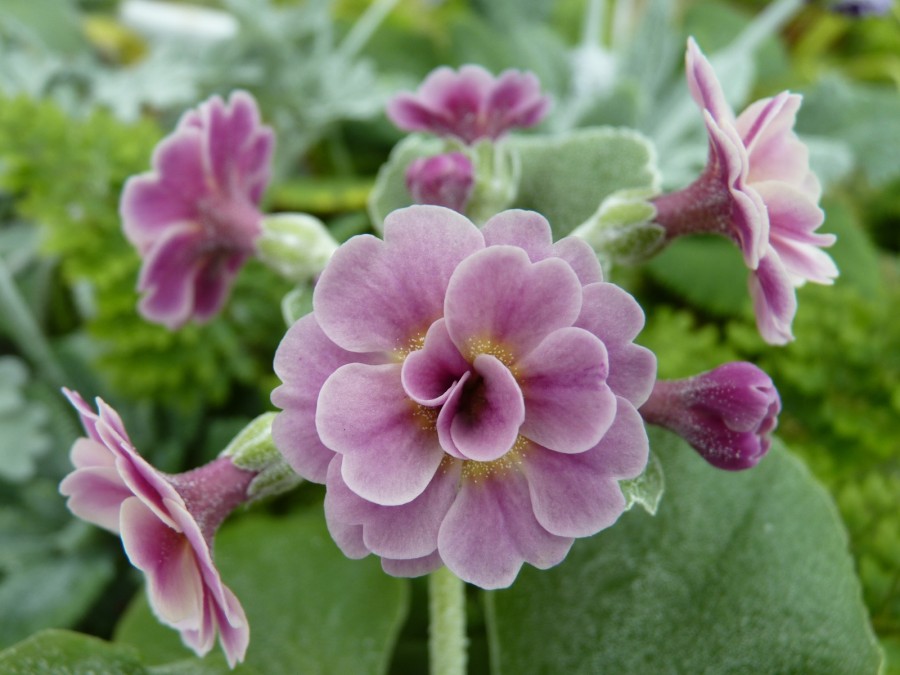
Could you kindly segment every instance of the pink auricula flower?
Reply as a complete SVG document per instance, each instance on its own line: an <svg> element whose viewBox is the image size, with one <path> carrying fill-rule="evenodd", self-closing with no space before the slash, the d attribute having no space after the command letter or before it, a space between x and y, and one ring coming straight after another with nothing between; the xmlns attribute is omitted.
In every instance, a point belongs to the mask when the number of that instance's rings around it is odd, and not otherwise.
<svg viewBox="0 0 900 675"><path fill-rule="evenodd" d="M230 666L243 660L249 641L249 628L244 611L232 591L223 584L211 557L214 531L235 507L247 500L246 492L255 474L235 467L227 456L187 473L171 475L158 471L136 452L117 412L98 397L96 413L76 392L63 390L79 414L87 436L75 441L70 455L76 469L60 483L60 492L68 498L67 507L78 517L120 535L126 553L133 565L145 573L149 603L159 621L180 631L183 642L202 657L212 648L217 635Z"/></svg>
<svg viewBox="0 0 900 675"><path fill-rule="evenodd" d="M225 104L217 95L182 116L175 130L156 147L152 160L153 171L130 178L124 186L120 208L124 232L144 260L137 288L143 295L139 309L148 320L176 329L190 320L207 321L222 308L236 273L254 252L254 242L261 233L260 201L269 179L274 137L272 129L262 124L255 100L246 92L236 91Z"/></svg>
<svg viewBox="0 0 900 675"><path fill-rule="evenodd" d="M547 219L535 212L507 211L492 217L481 230L457 212L435 206L414 206L391 213L385 220L384 241L364 234L348 241L336 252L314 289L313 312L291 326L276 353L275 369L283 384L273 392L272 400L280 409L273 426L273 439L289 464L304 478L326 484L325 511L331 534L348 557L378 554L387 573L403 576L422 575L444 564L460 578L488 589L510 585L524 562L545 569L562 561L576 537L589 536L613 524L626 507L617 481L638 476L647 462L648 440L637 408L648 398L655 378L655 355L632 342L645 320L637 301L619 287L604 282L597 258L586 242L570 237L553 244Z"/></svg>
<svg viewBox="0 0 900 675"><path fill-rule="evenodd" d="M465 64L457 72L448 67L440 67L431 72L415 93L401 92L388 103L387 112L389 119L398 127L406 131L420 131L457 138L466 144L472 144L483 138L497 140L514 128L530 127L540 123L549 108L550 100L541 93L539 81L533 73L507 69L496 78L481 66Z"/></svg>
<svg viewBox="0 0 900 675"><path fill-rule="evenodd" d="M793 339L791 324L797 308L795 287L807 281L830 285L838 274L835 263L822 249L834 243L834 235L816 233L825 216L818 204L822 188L809 166L808 150L793 131L801 96L787 92L754 102L735 119L713 70L693 39L689 39L686 57L686 69L689 88L704 117L709 140L709 160L705 171L693 184L680 191L662 196L653 201L657 209L656 221L665 228L667 240L691 233L718 233L736 241L751 272L749 284L760 334L770 344L784 344Z"/></svg>
<svg viewBox="0 0 900 675"><path fill-rule="evenodd" d="M777 425L777 416L781 409L780 397L769 376L755 365L745 362L733 362L690 378L678 380L660 380L656 382L652 394L639 410L648 423L665 427L680 435L709 463L721 469L740 470L755 466L771 447L770 435Z"/></svg>
<svg viewBox="0 0 900 675"><path fill-rule="evenodd" d="M444 206L463 214L473 192L475 181L473 164L466 155L460 152L453 152L434 156L418 158L411 163L407 170L405 178L407 187L415 203Z"/></svg>

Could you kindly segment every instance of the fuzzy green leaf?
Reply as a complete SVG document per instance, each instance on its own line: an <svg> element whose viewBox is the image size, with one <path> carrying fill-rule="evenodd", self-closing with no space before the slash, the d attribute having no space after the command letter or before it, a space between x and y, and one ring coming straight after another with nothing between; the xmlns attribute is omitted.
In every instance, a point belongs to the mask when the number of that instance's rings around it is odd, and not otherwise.
<svg viewBox="0 0 900 675"><path fill-rule="evenodd" d="M41 673L52 673L60 675L141 675L145 672L134 649L123 645L115 645L93 637L72 632L59 630L46 630L0 653L0 671L7 675L35 675Z"/></svg>
<svg viewBox="0 0 900 675"><path fill-rule="evenodd" d="M651 441L664 466L670 489L655 519L637 510L624 514L618 524L597 536L577 542L566 561L548 572L525 568L513 588L488 595L488 617L495 673L711 673L822 673L856 675L877 672L881 659L847 549L847 539L832 501L799 461L778 444L757 468L741 473L726 473L711 467L674 435L654 430Z"/></svg>

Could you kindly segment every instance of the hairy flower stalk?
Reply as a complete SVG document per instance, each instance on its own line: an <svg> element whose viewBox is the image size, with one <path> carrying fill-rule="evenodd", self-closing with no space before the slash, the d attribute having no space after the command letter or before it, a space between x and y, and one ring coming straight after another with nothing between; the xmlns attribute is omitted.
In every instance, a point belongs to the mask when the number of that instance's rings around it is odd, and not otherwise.
<svg viewBox="0 0 900 675"><path fill-rule="evenodd" d="M75 392L63 390L79 414L87 436L76 441L70 453L75 470L60 483L60 492L68 498L67 507L77 516L121 536L124 549L132 564L145 574L148 600L159 621L180 631L183 642L201 657L212 648L217 635L230 667L243 660L249 641L249 625L239 601L222 581L212 559L213 541L216 530L233 510L253 497L252 484L265 472L239 468L230 456L223 456L199 468L180 474L167 474L154 468L134 449L118 413L98 398L96 412Z"/></svg>
<svg viewBox="0 0 900 675"><path fill-rule="evenodd" d="M138 309L149 320L175 329L192 320L203 322L215 316L224 304L234 278L247 259L255 253L255 242L261 233L260 201L269 179L274 137L272 129L261 124L256 101L244 91L233 92L227 104L216 96L183 115L175 130L158 145L153 156L153 171L130 178L123 190L120 207L124 233L144 260L137 288L143 295Z"/></svg>
<svg viewBox="0 0 900 675"><path fill-rule="evenodd" d="M703 113L709 139L709 156L706 169L696 181L683 190L653 199L656 210L655 221L664 227L666 242L687 234L710 233L726 236L738 244L750 273L749 286L761 335L770 344L784 344L793 339L791 324L797 308L795 288L808 281L829 285L839 273L831 258L821 249L831 245L836 237L816 232L825 217L818 205L821 191L818 180L809 168L808 150L793 131L800 96L786 92L755 102L736 118L726 101L713 69L692 39L688 41L686 69L690 92Z"/></svg>
<svg viewBox="0 0 900 675"><path fill-rule="evenodd" d="M640 408L641 415L649 423L667 428L682 436L705 459L715 467L730 470L742 470L756 465L771 446L771 433L777 425L777 416L781 409L780 398L769 376L755 365L745 362L733 362L690 378L678 380L658 380L649 399Z"/></svg>
<svg viewBox="0 0 900 675"><path fill-rule="evenodd" d="M331 534L348 557L378 554L386 571L399 576L418 576L446 565L456 576L487 589L510 585L524 561L542 569L561 562L576 537L589 536L614 523L626 505L617 481L638 476L647 462L648 440L637 408L648 398L655 376L655 356L632 341L643 325L643 313L631 295L604 281L595 254L585 242L569 237L553 244L548 222L536 212L509 211L496 215L479 230L466 218L444 207L413 206L388 215L383 241L363 234L342 245L324 270L313 294L314 311L291 326L276 353L275 369L283 384L273 392L272 400L281 410L273 425L273 439L291 467L304 478L326 484L325 512Z"/></svg>

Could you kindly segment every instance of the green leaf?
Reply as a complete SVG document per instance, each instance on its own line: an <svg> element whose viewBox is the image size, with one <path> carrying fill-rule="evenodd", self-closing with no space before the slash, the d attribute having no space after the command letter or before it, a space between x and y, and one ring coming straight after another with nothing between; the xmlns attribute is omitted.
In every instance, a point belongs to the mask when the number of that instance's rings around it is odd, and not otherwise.
<svg viewBox="0 0 900 675"><path fill-rule="evenodd" d="M563 237L594 214L604 199L616 191L626 189L656 189L658 176L655 166L655 152L649 140L632 130L606 127L579 130L560 136L531 136L513 137L508 141L519 154L521 162L521 179L514 207L536 210L547 217L553 229L555 239Z"/></svg>
<svg viewBox="0 0 900 675"><path fill-rule="evenodd" d="M351 673L358 674L385 672L408 606L408 583L382 573L377 559L349 560L336 547L326 529L321 506L280 518L261 514L248 515L223 530L217 537L216 561L225 583L236 593L246 611L251 629L251 640L245 665L268 675ZM149 664L160 664L191 657L191 652L179 645L177 633L156 623L141 593L118 627L115 640L138 647Z"/></svg>
<svg viewBox="0 0 900 675"><path fill-rule="evenodd" d="M69 557L59 557L17 569L5 575L0 583L0 605L3 609L0 619L0 645L8 645L24 638L33 632L44 628L69 626L75 624L111 580L114 572L113 566L109 559L94 555L73 555Z"/></svg>
<svg viewBox="0 0 900 675"><path fill-rule="evenodd" d="M33 476L37 459L47 451L51 444L51 439L46 430L48 413L41 403L28 400L25 395L24 388L28 380L28 373L22 362L14 357L1 357L0 362L0 479L17 482L25 481Z"/></svg>
<svg viewBox="0 0 900 675"><path fill-rule="evenodd" d="M654 429L650 439L664 466L669 487L661 509L654 519L639 511L625 513L618 524L594 538L578 541L563 564L549 571L524 569L514 587L488 595L488 619L495 673L819 673L859 675L878 672L881 657L860 598L860 590L847 549L847 539L832 501L799 461L778 443L756 469L733 474L712 468L676 436Z"/></svg>
<svg viewBox="0 0 900 675"><path fill-rule="evenodd" d="M72 632L59 630L46 630L0 653L0 671L6 675L35 675L41 673L51 673L58 675L140 675L146 672L140 662L135 649L122 645L115 645L93 637Z"/></svg>
<svg viewBox="0 0 900 675"><path fill-rule="evenodd" d="M725 238L712 235L687 236L675 241L659 255L648 263L647 269L653 279L680 297L698 308L716 315L728 317L740 315L750 302L747 286L747 271L736 246Z"/></svg>

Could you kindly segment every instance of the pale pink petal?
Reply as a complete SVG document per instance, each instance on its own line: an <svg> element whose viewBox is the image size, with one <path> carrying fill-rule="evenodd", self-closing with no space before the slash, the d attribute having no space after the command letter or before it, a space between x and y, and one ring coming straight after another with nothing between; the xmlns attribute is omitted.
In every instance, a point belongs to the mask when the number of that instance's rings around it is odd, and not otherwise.
<svg viewBox="0 0 900 675"><path fill-rule="evenodd" d="M450 387L465 373L469 370L469 364L462 356L452 341L446 329L444 320L440 319L432 324L426 335L423 348L408 355L402 366L401 379L404 389L409 397L420 404L431 407L443 404L449 395Z"/></svg>
<svg viewBox="0 0 900 675"><path fill-rule="evenodd" d="M139 290L145 293L140 304L141 313L151 320L173 328L180 326L190 318L194 299L194 281L204 261L202 233L193 228L173 228L160 237L147 255L138 283Z"/></svg>
<svg viewBox="0 0 900 675"><path fill-rule="evenodd" d="M362 525L347 523L330 518L326 521L330 535L345 556L351 559L362 559L371 553L366 546L363 539L363 529Z"/></svg>
<svg viewBox="0 0 900 675"><path fill-rule="evenodd" d="M460 578L485 589L505 588L514 581L522 564L527 562L543 570L561 562L574 540L551 534L540 525L534 516L527 482L524 475L515 470L507 470L478 480L463 479L459 494L440 529L438 550L447 567Z"/></svg>
<svg viewBox="0 0 900 675"><path fill-rule="evenodd" d="M213 608L219 632L219 640L230 667L234 668L236 664L243 661L249 644L250 634L249 624L242 607L235 595L229 589L225 588L226 603L222 606L214 603Z"/></svg>
<svg viewBox="0 0 900 675"><path fill-rule="evenodd" d="M408 350L412 341L424 336L431 324L442 316L445 295L450 276L461 261L483 247L483 239L477 228L463 216L449 209L433 206L418 206L394 211L385 219L384 242L369 235L355 237L339 248L322 274L314 292L314 312L325 334L344 349L362 352Z"/></svg>
<svg viewBox="0 0 900 675"><path fill-rule="evenodd" d="M341 475L341 458L337 457L330 466L325 501L326 520L350 524L360 524L363 529L363 541L367 549L380 556L399 559L410 559L428 556L436 550L439 527L456 495L460 472L460 462L445 461L423 493L410 503L397 506L381 506L364 500L346 486Z"/></svg>
<svg viewBox="0 0 900 675"><path fill-rule="evenodd" d="M124 484L114 467L98 467L78 469L64 478L60 483L59 490L62 495L68 497L67 506L72 513L82 519L115 533L119 533L119 513L122 503L133 494Z"/></svg>
<svg viewBox="0 0 900 675"><path fill-rule="evenodd" d="M525 355L554 330L572 325L581 310L581 284L569 265L558 258L549 258L533 264L522 249L510 246L494 246L470 256L459 264L447 288L445 307L445 317L449 334L463 355L472 358L476 354L499 349L514 360Z"/></svg>
<svg viewBox="0 0 900 675"><path fill-rule="evenodd" d="M283 383L271 393L272 403L283 411L275 417L272 429L273 438L276 446L293 469L304 478L319 483L325 483L328 464L336 454L321 443L315 424L315 418L319 393L326 379L341 366L351 362L379 363L378 355L355 354L340 348L324 335L313 314L302 318L289 328L277 349L274 360L274 370Z"/></svg>
<svg viewBox="0 0 900 675"><path fill-rule="evenodd" d="M511 449L517 438L526 413L522 392L516 379L507 367L493 355L480 354L474 360L472 376L463 382L454 390L458 395L450 396L442 408L437 422L440 442L443 448L455 455L478 461L494 461Z"/></svg>
<svg viewBox="0 0 900 675"><path fill-rule="evenodd" d="M192 547L184 536L162 523L152 511L136 498L131 498L122 503L120 528L124 548L132 564L146 574L148 597L154 612L161 621L176 628L196 629L201 625L204 599L203 583L197 567Z"/></svg>
<svg viewBox="0 0 900 675"><path fill-rule="evenodd" d="M582 310L574 325L589 331L601 339L607 351L609 366L607 383L616 395L623 396L637 406L641 405L651 393L656 373L656 357L651 351L632 342L644 325L644 312L632 296L617 286L607 283L590 284L584 288Z"/></svg>
<svg viewBox="0 0 900 675"><path fill-rule="evenodd" d="M325 446L343 455L342 474L347 485L363 498L381 505L396 505L410 502L424 491L441 462L443 455L434 427L433 419L418 415L417 406L408 399L400 382L400 364L392 364L377 366L353 363L341 367L330 376L321 389L316 416L316 427Z"/></svg>
<svg viewBox="0 0 900 675"><path fill-rule="evenodd" d="M686 55L686 73L688 86L692 96L699 107L709 111L716 122L730 124L734 123L734 114L726 100L720 84L712 67L697 45L693 37L689 37Z"/></svg>
<svg viewBox="0 0 900 675"><path fill-rule="evenodd" d="M772 247L760 261L759 268L749 276L749 286L759 331L763 338L771 344L786 344L794 339L791 330L791 324L797 308L796 295L788 272Z"/></svg>
<svg viewBox="0 0 900 675"><path fill-rule="evenodd" d="M606 383L608 369L606 349L598 338L584 329L571 327L555 331L517 365L518 377L525 399L525 419L520 432L529 439L551 450L563 453L581 453L596 445L609 428L615 416L616 404L614 395Z"/></svg>
<svg viewBox="0 0 900 675"><path fill-rule="evenodd" d="M602 269L596 253L585 240L575 237L566 237L553 244L553 255L566 261L575 272L580 282L583 286L603 281Z"/></svg>
<svg viewBox="0 0 900 675"><path fill-rule="evenodd" d="M431 554L420 558L399 560L386 558L382 558L382 568L387 574L398 577L416 577L431 573L443 566L443 562L438 552L436 551Z"/></svg>
<svg viewBox="0 0 900 675"><path fill-rule="evenodd" d="M492 217L483 225L481 230L487 246L497 246L506 245L519 247L525 251L532 262L537 262L553 256L553 243L550 225L544 216L534 211L518 210L506 210Z"/></svg>

